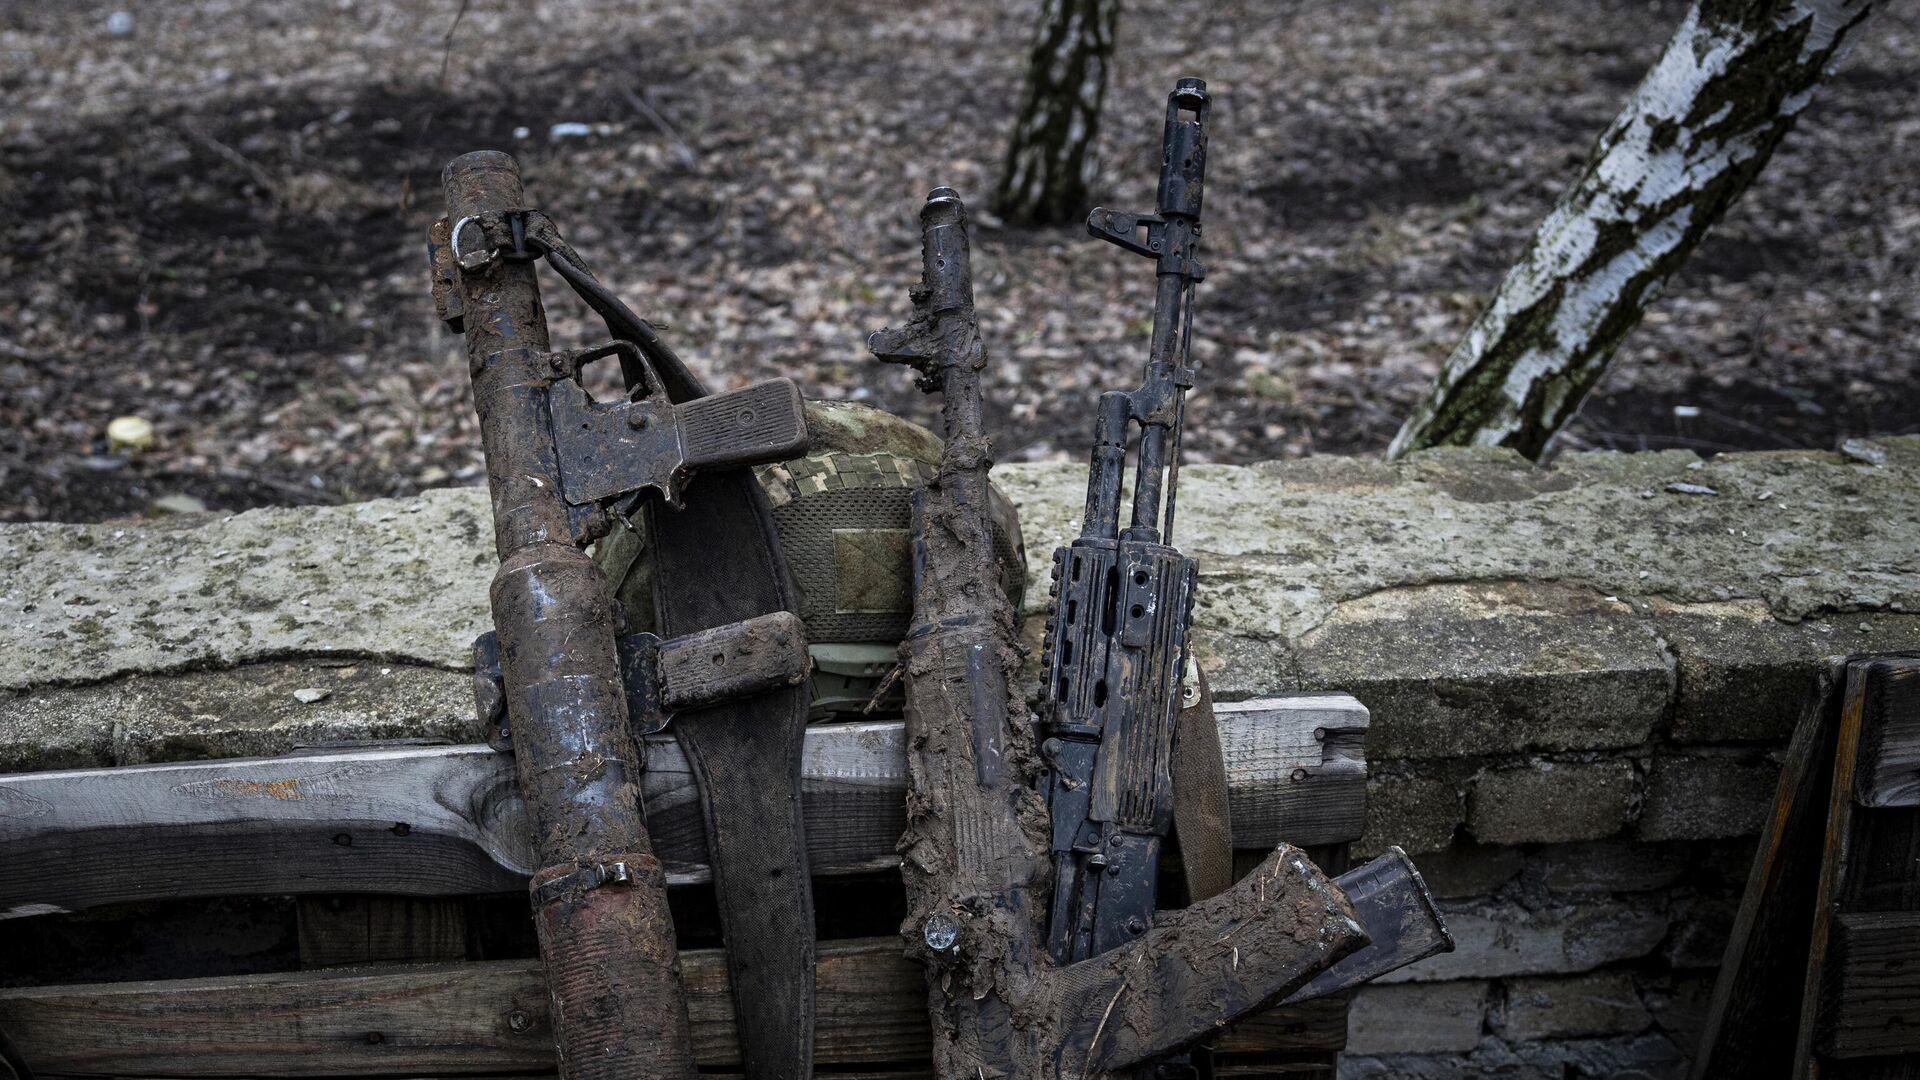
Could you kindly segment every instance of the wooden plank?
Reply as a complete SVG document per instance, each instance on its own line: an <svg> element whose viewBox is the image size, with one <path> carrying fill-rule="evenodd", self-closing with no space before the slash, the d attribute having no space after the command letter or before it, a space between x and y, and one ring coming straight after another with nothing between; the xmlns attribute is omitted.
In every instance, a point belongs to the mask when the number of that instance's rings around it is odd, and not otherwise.
<svg viewBox="0 0 1920 1080"><path fill-rule="evenodd" d="M1774 1078L1787 1075L1795 1050L1796 1026L1783 1021L1801 1011L1801 983L1810 945L1811 921L1822 865L1824 819L1828 808L1846 665L1838 662L1823 669L1807 694L1785 758L1772 810L1738 911L1690 1074L1694 1080L1715 1080L1722 1077Z"/></svg>
<svg viewBox="0 0 1920 1080"><path fill-rule="evenodd" d="M1806 968L1795 1076L1830 1080L1883 1080L1920 1074L1920 1056L1856 1055L1850 1058L1828 1053L1835 1035L1850 1024L1844 1001L1832 996L1839 972L1838 937L1843 916L1920 911L1920 809L1900 806L1873 807L1858 798L1868 763L1867 747L1881 737L1890 720L1901 720L1913 708L1920 679L1920 657L1881 656L1854 659L1848 666L1847 690L1836 746L1833 793L1826 823L1826 852L1818 897L1813 909L1812 943ZM1896 1022L1920 1019L1910 1007Z"/></svg>
<svg viewBox="0 0 1920 1080"><path fill-rule="evenodd" d="M248 894L380 893L420 896L453 896L518 890L532 868L510 759L483 746L410 746L255 759L234 759L0 776L0 919L133 900ZM1283 839L1298 844L1340 843L1359 836L1366 790L1358 740L1365 728L1366 709L1349 696L1333 694L1222 705L1219 723L1228 761L1235 847L1269 850ZM894 847L903 828L906 784L902 727L897 721L815 726L807 732L802 774L810 859L817 875L857 873L896 865ZM644 792L657 850L677 885L708 880L697 788L676 743L664 736L647 739Z"/></svg>
<svg viewBox="0 0 1920 1080"><path fill-rule="evenodd" d="M1824 1054L1840 1059L1901 1054L1920 1054L1920 911L1842 913L1836 919L1834 945L1829 974L1830 1005L1826 1011Z"/></svg>
<svg viewBox="0 0 1920 1080"><path fill-rule="evenodd" d="M1349 842L1358 838L1363 826L1367 772L1364 743L1371 716L1365 706L1347 694L1303 694L1238 702L1217 702L1215 708L1228 775L1230 810L1235 847L1270 848L1280 839L1300 847Z"/></svg>
<svg viewBox="0 0 1920 1080"><path fill-rule="evenodd" d="M234 894L393 893L428 896L521 890L529 873L523 811L515 790L511 760L482 745L369 749L271 759L210 761L0 777L0 859L11 871L0 878L0 914L23 915L131 900Z"/></svg>
<svg viewBox="0 0 1920 1080"><path fill-rule="evenodd" d="M1913 663L1888 672L1876 688L1875 721L1863 734L1863 755L1857 795L1861 805L1871 808L1920 807L1920 678L1915 678Z"/></svg>
<svg viewBox="0 0 1920 1080"><path fill-rule="evenodd" d="M1886 728L1904 723L1912 714L1920 688L1920 658L1888 655L1856 663L1865 676L1860 733L1861 759L1856 776L1856 806L1851 806L1833 906L1832 943L1820 980L1821 997L1814 1018L1814 1046L1823 1055L1818 1073L1821 1080L1920 1080L1920 1046L1914 1045L1920 1024L1920 1005L1912 991L1882 985L1883 997L1851 1000L1841 993L1850 981L1857 987L1867 975L1910 979L1911 959L1906 970L1873 973L1870 967L1852 967L1847 958L1848 929L1905 931L1908 950L1916 947L1916 928L1904 924L1920 917L1920 807L1887 800L1888 805L1872 805L1858 797L1874 757L1869 748L1885 741ZM1863 940L1853 954L1857 960L1870 951Z"/></svg>
<svg viewBox="0 0 1920 1080"><path fill-rule="evenodd" d="M1280 1052L1311 1053L1345 1048L1350 993L1340 993L1312 999L1282 1008L1274 1008L1247 1018L1215 1045L1222 1058L1258 1051L1265 1064L1269 1055Z"/></svg>
<svg viewBox="0 0 1920 1080"><path fill-rule="evenodd" d="M0 989L0 1022L39 1071L52 1075L133 1075L149 1077L292 1075L358 1076L543 1070L551 1064L546 997L537 960L318 971L211 979ZM930 1049L924 974L903 956L897 939L822 942L819 947L816 1060L824 1066L883 1064L892 1069L929 1059ZM683 953L696 1058L702 1066L725 1068L738 1060L723 956L715 949ZM1216 1040L1222 1054L1333 1050L1345 1039L1340 1001L1314 1003L1250 1022Z"/></svg>
<svg viewBox="0 0 1920 1080"><path fill-rule="evenodd" d="M454 961L467 959L466 900L384 896L336 895L303 897L297 901L298 948L302 967L315 968L390 962Z"/></svg>
<svg viewBox="0 0 1920 1080"><path fill-rule="evenodd" d="M1820 1071L1814 1057L1820 999L1832 936L1832 915L1836 910L1849 859L1856 776L1860 760L1860 735L1865 718L1873 672L1870 664L1852 660L1846 666L1843 701L1835 735L1832 773L1828 791L1828 804L1821 833L1822 853L1817 889L1812 910L1807 958L1802 975L1802 985L1792 1077L1796 1080L1817 1080Z"/></svg>

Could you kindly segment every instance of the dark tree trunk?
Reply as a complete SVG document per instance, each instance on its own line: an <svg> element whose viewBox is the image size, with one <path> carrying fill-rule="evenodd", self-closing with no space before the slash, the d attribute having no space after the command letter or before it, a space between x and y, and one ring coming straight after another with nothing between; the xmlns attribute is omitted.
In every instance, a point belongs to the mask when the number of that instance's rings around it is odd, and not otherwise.
<svg viewBox="0 0 1920 1080"><path fill-rule="evenodd" d="M1730 204L1751 184L1832 68L1841 60L1873 4L1868 0L1701 0L1689 12L1665 51L1595 146L1582 175L1538 229L1493 299L1443 366L1436 384L1393 440L1388 456L1439 445L1505 445L1536 459L1602 376L1619 344L1639 322L1646 308Z"/></svg>
<svg viewBox="0 0 1920 1080"><path fill-rule="evenodd" d="M1036 224L1057 224L1079 220L1091 209L1087 193L1096 167L1094 151L1120 9L1120 0L1045 0L1029 58L1023 101L994 203L997 213L1010 220Z"/></svg>

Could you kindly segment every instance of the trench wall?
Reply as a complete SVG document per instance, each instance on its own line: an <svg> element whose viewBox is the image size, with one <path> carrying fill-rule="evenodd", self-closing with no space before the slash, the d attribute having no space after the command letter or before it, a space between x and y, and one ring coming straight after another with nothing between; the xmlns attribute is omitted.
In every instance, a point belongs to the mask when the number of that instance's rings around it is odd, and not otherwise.
<svg viewBox="0 0 1920 1080"><path fill-rule="evenodd" d="M1461 947L1358 993L1343 1077L1682 1076L1801 696L1822 656L1920 646L1920 439L1855 444L1848 453L1573 455L1540 469L1502 451L1433 451L1397 464L1338 458L1184 470L1178 543L1202 561L1198 648L1223 700L1306 690L1347 690L1371 708L1369 805L1360 856L1396 843L1414 854L1439 898ZM146 524L0 526L0 772L254 753L366 738L478 738L462 663L484 623L494 553L483 493L456 489L335 508L189 517ZM1085 480L1076 466L1008 465L995 474L1020 509L1031 571L1043 586L1050 550L1077 527ZM1030 588L1027 631L1037 644L1045 588Z"/></svg>

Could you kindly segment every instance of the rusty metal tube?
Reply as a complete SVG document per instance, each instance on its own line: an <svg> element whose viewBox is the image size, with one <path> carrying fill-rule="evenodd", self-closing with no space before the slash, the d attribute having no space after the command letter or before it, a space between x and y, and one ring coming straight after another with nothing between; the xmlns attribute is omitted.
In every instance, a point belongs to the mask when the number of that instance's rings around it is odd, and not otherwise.
<svg viewBox="0 0 1920 1080"><path fill-rule="evenodd" d="M459 273L470 367L486 453L500 565L490 591L520 789L526 801L541 870L533 878L535 918L550 993L560 1075L567 1080L687 1080L695 1075L686 1007L662 874L646 832L638 787L639 758L629 728L614 636L615 624L610 585L582 548L563 497L547 402L547 331L532 262L496 257ZM517 165L502 152L477 152L457 158L443 173L450 223L524 205Z"/></svg>

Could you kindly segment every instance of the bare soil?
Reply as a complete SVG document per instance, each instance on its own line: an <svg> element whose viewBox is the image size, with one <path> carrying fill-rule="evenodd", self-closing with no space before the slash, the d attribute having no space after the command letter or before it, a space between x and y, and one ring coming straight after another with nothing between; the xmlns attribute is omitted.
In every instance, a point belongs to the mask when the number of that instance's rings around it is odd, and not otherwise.
<svg viewBox="0 0 1920 1080"><path fill-rule="evenodd" d="M0 519L92 520L145 512L158 497L185 494L217 509L398 494L482 478L479 446L458 345L432 318L421 254L443 163L468 148L507 148L522 160L530 191L588 258L718 386L787 373L815 396L864 398L921 419L931 403L863 349L867 332L905 319L917 261L914 215L926 189L950 183L984 210L1011 122L1035 0L926 5L844 0L661 4L479 0L219 0L137 5L0 3ZM1099 199L1127 209L1151 206L1163 96L1178 74L1205 76L1217 98L1206 227L1209 270L1195 332L1203 379L1190 412L1189 460L1242 461L1302 453L1378 453L1681 16L1678 1L1310 0L1183 5L1144 0L1125 9L1102 143ZM1920 11L1894 4L1882 11L1765 173L1673 283L1561 447L1824 448L1848 436L1919 431ZM1013 229L977 212L975 270L994 363L989 388L1002 459L1080 457L1096 389L1132 385L1145 352L1151 268L1071 228ZM109 452L106 422L126 413L153 420L159 438L143 455ZM599 331L554 283L555 339L585 342ZM587 137L551 137L567 121L594 127ZM130 34L109 29L119 6L133 14Z"/></svg>

